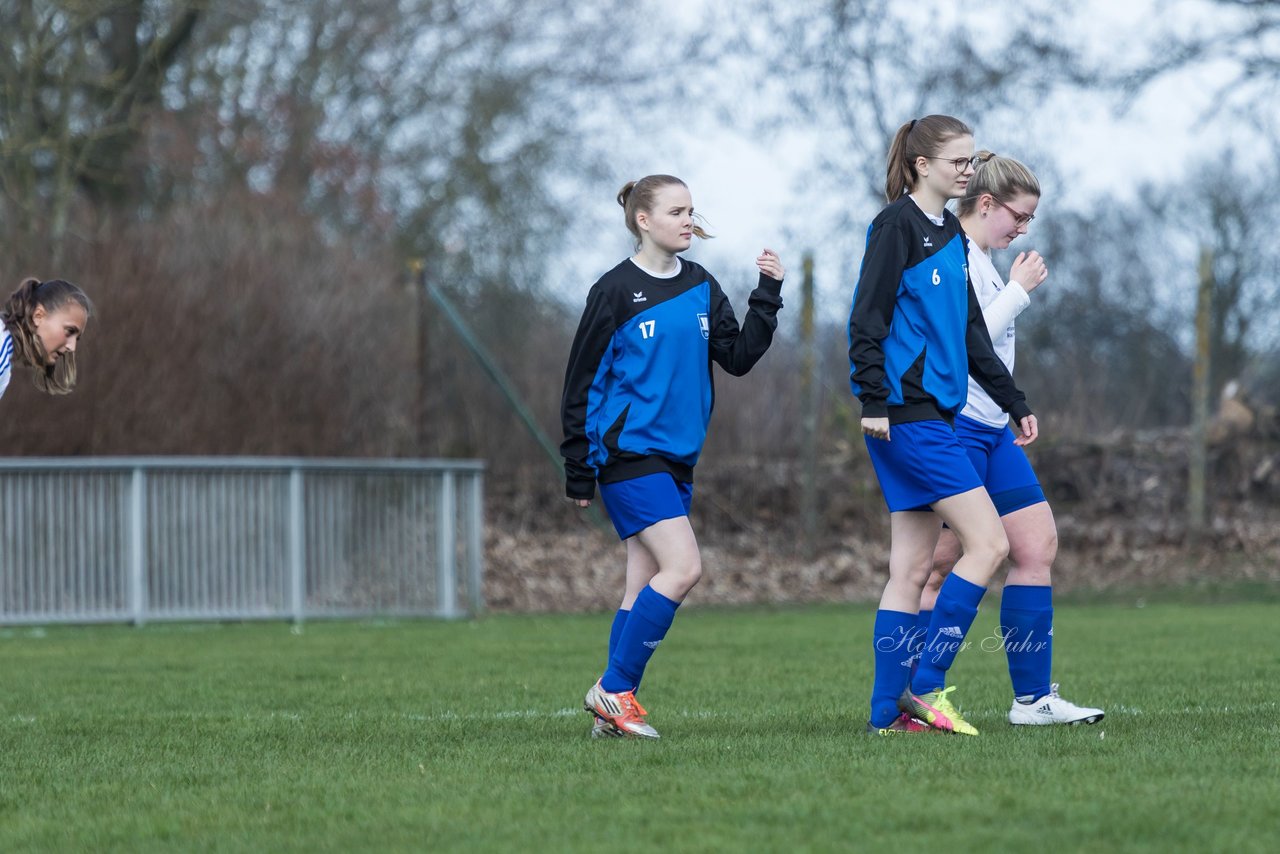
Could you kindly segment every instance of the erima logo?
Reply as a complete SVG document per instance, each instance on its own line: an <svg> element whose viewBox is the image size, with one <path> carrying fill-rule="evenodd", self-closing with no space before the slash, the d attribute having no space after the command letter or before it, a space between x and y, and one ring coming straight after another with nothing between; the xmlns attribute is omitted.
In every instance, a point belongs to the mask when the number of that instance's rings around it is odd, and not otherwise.
<svg viewBox="0 0 1280 854"><path fill-rule="evenodd" d="M643 294L643 292L638 292L633 294L633 303L647 302L647 298Z"/></svg>
<svg viewBox="0 0 1280 854"><path fill-rule="evenodd" d="M701 333L704 339L709 339L709 318L707 313L697 313L698 320Z"/></svg>
<svg viewBox="0 0 1280 854"><path fill-rule="evenodd" d="M643 642L644 646L650 649L656 649L662 641L649 641Z"/></svg>
<svg viewBox="0 0 1280 854"><path fill-rule="evenodd" d="M955 626L939 628L939 634L950 638L963 639L964 635L960 628Z"/></svg>
<svg viewBox="0 0 1280 854"><path fill-rule="evenodd" d="M933 245L929 236L925 236L923 240L923 248L932 248Z"/></svg>

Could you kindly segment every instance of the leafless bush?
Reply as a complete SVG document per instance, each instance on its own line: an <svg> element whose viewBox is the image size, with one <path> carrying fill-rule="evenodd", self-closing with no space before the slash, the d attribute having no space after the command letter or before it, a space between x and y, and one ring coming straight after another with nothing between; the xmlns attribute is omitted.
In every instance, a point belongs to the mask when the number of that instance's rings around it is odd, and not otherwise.
<svg viewBox="0 0 1280 854"><path fill-rule="evenodd" d="M207 205L177 206L155 221L105 222L91 240L73 243L66 260L56 271L36 252L11 260L10 279L27 272L81 282L97 306L81 348L82 382L74 395L58 401L41 397L18 378L3 403L22 416L0 419L0 440L11 454L402 454L414 451L407 415L416 390L411 299L393 265L355 256L346 245L322 242L313 223L284 199L247 193L226 195Z"/></svg>

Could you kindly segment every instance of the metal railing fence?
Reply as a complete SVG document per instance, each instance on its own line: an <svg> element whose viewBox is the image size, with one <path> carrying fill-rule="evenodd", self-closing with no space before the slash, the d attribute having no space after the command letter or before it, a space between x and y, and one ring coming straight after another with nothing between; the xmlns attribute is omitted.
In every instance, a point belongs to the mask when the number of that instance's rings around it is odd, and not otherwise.
<svg viewBox="0 0 1280 854"><path fill-rule="evenodd" d="M123 622L170 620L292 619L385 615L456 617L482 610L483 463L463 460L345 460L288 458L124 457L116 458L0 458L0 624Z"/></svg>

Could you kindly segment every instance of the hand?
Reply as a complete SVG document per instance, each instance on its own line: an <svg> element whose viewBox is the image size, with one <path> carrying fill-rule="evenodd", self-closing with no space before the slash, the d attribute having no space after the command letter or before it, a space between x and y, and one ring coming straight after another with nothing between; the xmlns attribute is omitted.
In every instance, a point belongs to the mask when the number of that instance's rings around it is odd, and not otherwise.
<svg viewBox="0 0 1280 854"><path fill-rule="evenodd" d="M756 259L757 266L763 274L778 281L782 281L785 275L785 270L778 255L766 247Z"/></svg>
<svg viewBox="0 0 1280 854"><path fill-rule="evenodd" d="M861 428L863 433L874 438L881 439L886 441L890 441L890 425L888 417L871 418L864 417L861 420Z"/></svg>
<svg viewBox="0 0 1280 854"><path fill-rule="evenodd" d="M571 497L570 501L574 503L577 507L581 508L585 508L591 506L591 500L587 499L572 499Z"/></svg>
<svg viewBox="0 0 1280 854"><path fill-rule="evenodd" d="M1038 436L1038 423L1036 418L1033 414L1025 417L1019 422L1019 428L1022 434L1014 439L1015 446L1023 446L1028 445L1035 441Z"/></svg>
<svg viewBox="0 0 1280 854"><path fill-rule="evenodd" d="M1012 265L1009 276L1011 282L1016 281L1029 294L1045 280L1048 274L1047 267L1041 255L1035 251L1019 253Z"/></svg>

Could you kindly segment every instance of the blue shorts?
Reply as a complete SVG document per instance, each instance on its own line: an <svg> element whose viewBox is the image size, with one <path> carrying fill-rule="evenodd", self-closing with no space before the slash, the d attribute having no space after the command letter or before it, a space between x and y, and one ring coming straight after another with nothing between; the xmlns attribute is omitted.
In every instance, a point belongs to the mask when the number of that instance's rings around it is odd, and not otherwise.
<svg viewBox="0 0 1280 854"><path fill-rule="evenodd" d="M1023 449L1014 444L1015 435L1009 427L995 428L963 416L957 416L955 423L955 434L968 452L971 462L1001 517L1029 506L1046 501L1043 491Z"/></svg>
<svg viewBox="0 0 1280 854"><path fill-rule="evenodd" d="M929 511L931 503L984 486L966 450L950 426L940 420L927 420L893 425L890 429L890 441L863 435L889 511Z"/></svg>
<svg viewBox="0 0 1280 854"><path fill-rule="evenodd" d="M600 495L620 539L624 540L662 520L687 516L691 505L693 484L677 481L670 473L661 472L631 479L599 485Z"/></svg>

